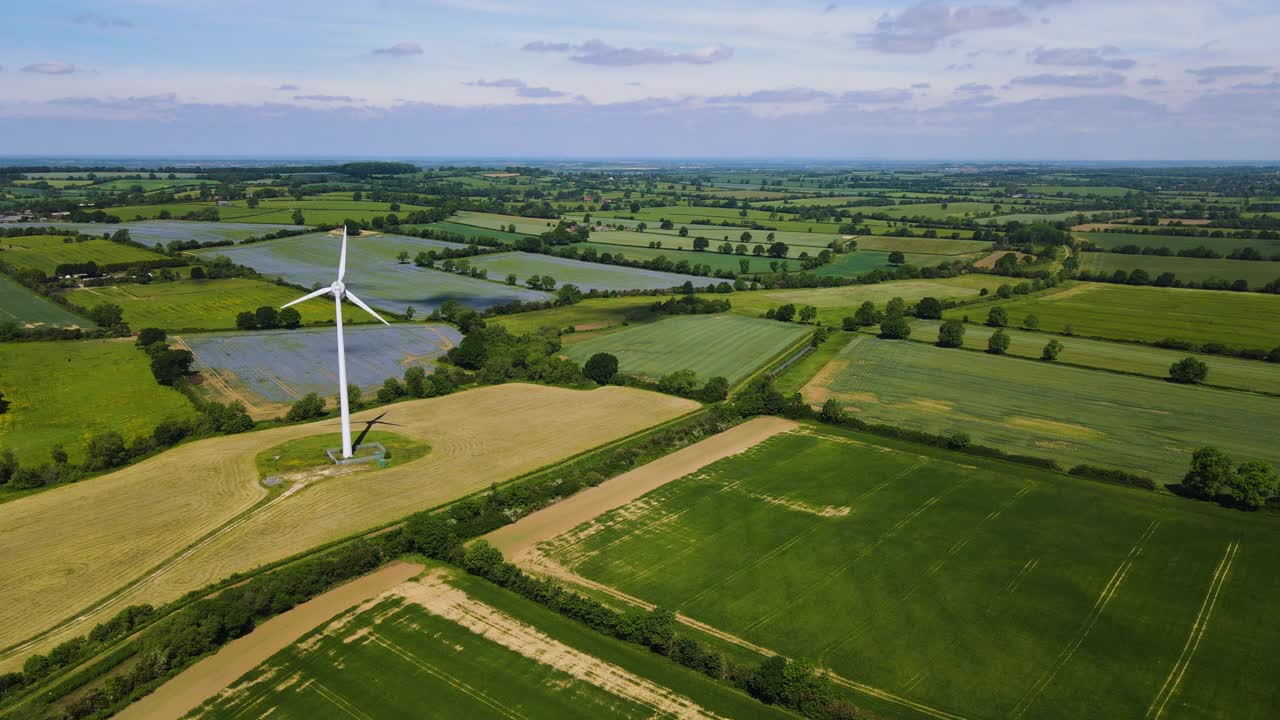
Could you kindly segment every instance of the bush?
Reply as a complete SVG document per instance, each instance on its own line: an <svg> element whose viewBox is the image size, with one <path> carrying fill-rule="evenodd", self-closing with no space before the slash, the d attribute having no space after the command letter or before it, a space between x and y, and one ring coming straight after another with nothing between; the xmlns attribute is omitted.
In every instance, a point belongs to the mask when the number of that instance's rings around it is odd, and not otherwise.
<svg viewBox="0 0 1280 720"><path fill-rule="evenodd" d="M911 329L909 324L905 317L899 316L894 316L885 318L880 324L880 337L886 339L908 339L911 334Z"/></svg>
<svg viewBox="0 0 1280 720"><path fill-rule="evenodd" d="M1207 364L1193 357L1188 357L1171 364L1169 371L1169 379L1174 382L1185 384L1198 384L1204 382L1207 377L1208 369Z"/></svg>
<svg viewBox="0 0 1280 720"><path fill-rule="evenodd" d="M729 383L727 379L721 376L717 376L709 379L703 387L698 392L698 399L706 403L714 403L723 401L728 397Z"/></svg>
<svg viewBox="0 0 1280 720"><path fill-rule="evenodd" d="M915 309L915 316L924 319L941 319L943 310L942 304L937 298L931 297L926 297L917 302Z"/></svg>
<svg viewBox="0 0 1280 720"><path fill-rule="evenodd" d="M1139 488L1150 491L1155 491L1157 487L1156 482L1150 478L1113 469L1096 467L1082 464L1074 467L1069 470L1070 475L1078 476L1123 485Z"/></svg>
<svg viewBox="0 0 1280 720"><path fill-rule="evenodd" d="M1043 347L1041 358L1043 361L1052 362L1057 360L1064 347L1061 342L1056 339L1052 339Z"/></svg>
<svg viewBox="0 0 1280 720"><path fill-rule="evenodd" d="M955 348L962 347L964 335L966 330L964 323L958 320L952 320L944 321L939 330L937 346L947 348Z"/></svg>
<svg viewBox="0 0 1280 720"><path fill-rule="evenodd" d="M989 337L988 341L987 352L993 354L1005 354L1009 348L1010 342L1010 337L1003 329L999 329Z"/></svg>
<svg viewBox="0 0 1280 720"><path fill-rule="evenodd" d="M304 421L322 417L325 411L325 401L315 393L310 393L292 404L286 416L286 420L292 422Z"/></svg>
<svg viewBox="0 0 1280 720"><path fill-rule="evenodd" d="M994 307L989 311L986 323L988 326L1001 328L1008 326L1008 313L1006 309L1002 307Z"/></svg>
<svg viewBox="0 0 1280 720"><path fill-rule="evenodd" d="M162 343L167 339L167 335L163 329L155 328L143 328L138 334L136 345L140 347L145 347L157 343Z"/></svg>
<svg viewBox="0 0 1280 720"><path fill-rule="evenodd" d="M678 370L661 378L658 383L658 388L661 392L686 397L691 397L697 388L697 376L692 370Z"/></svg>
<svg viewBox="0 0 1280 720"><path fill-rule="evenodd" d="M606 385L614 378L618 371L618 359L614 355L601 352L591 356L583 367L583 375L600 385Z"/></svg>
<svg viewBox="0 0 1280 720"><path fill-rule="evenodd" d="M154 354L151 360L150 367L157 382L162 385L170 386L191 372L191 366L194 360L193 354L187 350L165 349Z"/></svg>

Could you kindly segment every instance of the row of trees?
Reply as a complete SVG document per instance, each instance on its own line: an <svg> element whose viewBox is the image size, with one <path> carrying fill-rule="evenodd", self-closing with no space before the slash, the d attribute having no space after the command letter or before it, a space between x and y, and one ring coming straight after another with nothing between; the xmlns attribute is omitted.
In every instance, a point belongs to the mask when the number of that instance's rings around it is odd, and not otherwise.
<svg viewBox="0 0 1280 720"><path fill-rule="evenodd" d="M260 306L254 311L244 311L237 314L236 319L236 328L242 330L263 330L283 328L288 329L294 329L300 327L302 323L300 312L293 306L278 310L272 306Z"/></svg>

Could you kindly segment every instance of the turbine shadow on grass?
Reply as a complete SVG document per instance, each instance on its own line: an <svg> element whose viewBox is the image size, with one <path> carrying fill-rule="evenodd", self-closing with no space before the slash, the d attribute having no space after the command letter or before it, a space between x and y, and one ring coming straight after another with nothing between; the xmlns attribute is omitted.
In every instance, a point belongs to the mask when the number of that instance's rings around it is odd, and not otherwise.
<svg viewBox="0 0 1280 720"><path fill-rule="evenodd" d="M391 426L402 427L401 424L384 421L381 419L386 416L387 412L384 412L374 418L365 422L365 426L353 443L353 447L360 445L375 424L387 425Z"/></svg>

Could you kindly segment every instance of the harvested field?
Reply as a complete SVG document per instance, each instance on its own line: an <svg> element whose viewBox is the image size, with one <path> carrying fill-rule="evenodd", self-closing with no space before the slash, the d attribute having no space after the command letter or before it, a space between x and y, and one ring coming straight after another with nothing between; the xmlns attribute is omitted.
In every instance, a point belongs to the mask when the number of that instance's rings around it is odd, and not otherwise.
<svg viewBox="0 0 1280 720"><path fill-rule="evenodd" d="M82 632L129 603L167 601L236 572L242 572L453 499L692 410L697 403L668 396L611 386L588 392L513 383L479 389L440 398L408 402L353 414L353 424L387 413L383 419L401 424L395 432L431 444L432 452L423 459L373 472L331 479L291 491L240 515L268 494L257 482L255 454L295 438L334 431L331 420L185 444L147 461L99 478L0 505L0 546L29 548L27 552L0 557L0 646L20 645L0 654L0 667L20 664L22 657ZM24 640L56 626L58 631L31 644ZM111 596L111 604L96 612L83 611ZM76 623L61 624L74 615Z"/></svg>
<svg viewBox="0 0 1280 720"><path fill-rule="evenodd" d="M614 602L671 607L689 627L745 649L809 659L834 673L833 682L878 705L876 713L902 718L1006 718L1169 717L1267 718L1280 693L1268 674L1280 647L1280 628L1265 619L1280 581L1267 569L1280 559L1280 530L1267 518L906 443L819 426L802 426L678 479L541 545L529 568L552 572Z"/></svg>

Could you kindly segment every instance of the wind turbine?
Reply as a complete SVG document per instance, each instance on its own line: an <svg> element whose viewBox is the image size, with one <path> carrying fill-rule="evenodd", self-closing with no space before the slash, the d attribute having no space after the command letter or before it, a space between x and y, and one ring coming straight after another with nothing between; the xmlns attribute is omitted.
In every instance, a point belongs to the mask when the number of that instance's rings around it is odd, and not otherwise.
<svg viewBox="0 0 1280 720"><path fill-rule="evenodd" d="M383 323L389 326L390 324L356 296L347 289L343 282L346 269L347 229L344 225L337 279L329 286L315 291L284 305L281 309L327 294L332 294L335 300L336 337L337 335L339 397L341 413L342 459L350 459L353 453L351 438L349 405L347 394L347 383L343 329L342 301L345 297Z"/></svg>

